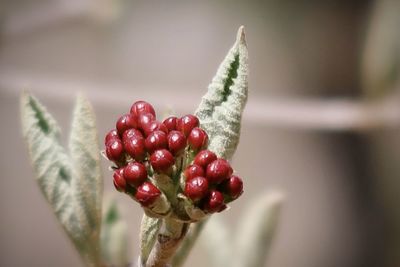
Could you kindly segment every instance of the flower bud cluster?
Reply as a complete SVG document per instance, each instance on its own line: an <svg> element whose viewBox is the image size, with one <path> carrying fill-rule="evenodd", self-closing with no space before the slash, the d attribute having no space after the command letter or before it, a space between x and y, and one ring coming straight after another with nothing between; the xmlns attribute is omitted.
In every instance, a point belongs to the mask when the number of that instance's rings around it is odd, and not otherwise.
<svg viewBox="0 0 400 267"><path fill-rule="evenodd" d="M185 169L183 173L185 180L184 194L194 202L199 208L208 213L220 212L226 208L226 203L227 203L239 197L243 191L243 183L240 177L233 175L233 170L228 161L217 157L212 151L206 150L201 150L195 157L192 164Z"/></svg>
<svg viewBox="0 0 400 267"><path fill-rule="evenodd" d="M228 161L218 157L212 152L206 149L208 142L208 135L199 125L198 117L189 114L179 118L172 116L161 122L157 120L155 111L151 104L144 101L137 101L132 106L129 113L122 116L117 120L115 129L108 132L105 138L105 153L107 158L115 164L114 168L113 182L115 187L118 191L126 193L146 208L150 207L164 195L172 196L163 191L164 187L158 186L157 177L169 177L170 188L175 188L176 198L178 194L182 193L197 207L208 213L218 212L225 209L227 203L239 197L243 190L243 182L238 176L232 175L233 171ZM179 188L179 179L183 170L184 185ZM172 203L176 203L176 201L168 199Z"/></svg>

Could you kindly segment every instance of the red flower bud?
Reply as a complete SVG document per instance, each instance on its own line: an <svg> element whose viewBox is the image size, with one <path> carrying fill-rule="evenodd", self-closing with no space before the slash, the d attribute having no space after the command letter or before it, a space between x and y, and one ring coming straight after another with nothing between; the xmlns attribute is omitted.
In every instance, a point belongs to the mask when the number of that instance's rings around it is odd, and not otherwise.
<svg viewBox="0 0 400 267"><path fill-rule="evenodd" d="M209 150L202 150L195 156L194 160L194 164L196 164L200 166L205 169L211 162L217 159L217 158L216 154Z"/></svg>
<svg viewBox="0 0 400 267"><path fill-rule="evenodd" d="M163 131L157 130L148 135L148 136L145 140L145 146L147 150L150 154L154 152L155 150L160 149L167 148L167 136Z"/></svg>
<svg viewBox="0 0 400 267"><path fill-rule="evenodd" d="M223 192L230 196L233 199L235 199L239 197L243 192L243 182L241 178L235 175L232 175L229 179L224 181L222 184L221 189L222 187Z"/></svg>
<svg viewBox="0 0 400 267"><path fill-rule="evenodd" d="M122 138L122 140L124 144L130 139L130 138L135 137L143 138L143 134L137 129L132 128L127 130L123 133Z"/></svg>
<svg viewBox="0 0 400 267"><path fill-rule="evenodd" d="M212 190L209 194L205 200L204 205L204 210L210 213L219 212L223 210L225 205L223 201L224 201L224 199L222 193L216 190Z"/></svg>
<svg viewBox="0 0 400 267"><path fill-rule="evenodd" d="M188 197L194 201L198 201L207 195L208 191L208 182L206 178L204 177L198 176L186 181L184 193Z"/></svg>
<svg viewBox="0 0 400 267"><path fill-rule="evenodd" d="M190 115L186 115L177 120L177 130L181 131L186 137L189 135L193 128L194 128L199 126L199 121L197 117L193 115L189 114Z"/></svg>
<svg viewBox="0 0 400 267"><path fill-rule="evenodd" d="M136 191L135 197L140 204L144 207L148 207L156 201L157 199L161 194L160 190L154 185L150 182L145 182L137 188L137 193Z"/></svg>
<svg viewBox="0 0 400 267"><path fill-rule="evenodd" d="M137 128L138 124L137 118L130 114L126 114L122 116L117 120L116 127L117 130L119 135L122 136L123 133L127 130L133 128Z"/></svg>
<svg viewBox="0 0 400 267"><path fill-rule="evenodd" d="M154 120L149 123L144 125L143 130L145 134L145 136L147 136L154 131L158 130L162 131L167 134L168 134L168 130L166 126L162 123Z"/></svg>
<svg viewBox="0 0 400 267"><path fill-rule="evenodd" d="M181 132L173 130L168 135L168 147L170 151L173 155L177 155L179 154L185 149L186 145L186 139L184 135Z"/></svg>
<svg viewBox="0 0 400 267"><path fill-rule="evenodd" d="M191 147L194 151L197 151L203 148L207 145L208 141L208 136L206 132L202 129L198 127L194 127L196 128L193 128L189 135L188 140L188 142Z"/></svg>
<svg viewBox="0 0 400 267"><path fill-rule="evenodd" d="M137 187L144 182L147 178L147 172L146 167L142 164L138 162L130 162L124 169L123 174L125 179L128 184L134 187Z"/></svg>
<svg viewBox="0 0 400 267"><path fill-rule="evenodd" d="M220 158L220 159L215 160L212 162L207 166L206 175L206 176L211 184L212 183L218 184L227 179L231 176L233 171L229 163L224 159Z"/></svg>
<svg viewBox="0 0 400 267"><path fill-rule="evenodd" d="M192 164L187 167L184 172L184 175L186 179L186 181L190 180L190 179L195 177L200 176L204 177L205 175L204 169L200 166L195 164Z"/></svg>
<svg viewBox="0 0 400 267"><path fill-rule="evenodd" d="M124 178L123 173L124 169L122 168L115 170L113 176L113 183L116 189L121 192L125 192L126 190L126 182Z"/></svg>
<svg viewBox="0 0 400 267"><path fill-rule="evenodd" d="M151 122L155 120L155 116L153 114L149 113L143 113L139 115L138 120L138 128L142 130L143 132L146 128Z"/></svg>
<svg viewBox="0 0 400 267"><path fill-rule="evenodd" d="M169 170L173 165L175 161L173 156L168 150L164 149L159 149L152 153L150 157L150 161L151 165L156 172L165 172Z"/></svg>
<svg viewBox="0 0 400 267"><path fill-rule="evenodd" d="M156 114L154 109L152 105L145 101L137 101L131 106L130 113L138 117L141 114L145 113L149 113L156 117Z"/></svg>
<svg viewBox="0 0 400 267"><path fill-rule="evenodd" d="M170 131L176 130L177 124L177 117L173 116L166 118L163 122L163 123L167 128Z"/></svg>
<svg viewBox="0 0 400 267"><path fill-rule="evenodd" d="M124 145L125 151L133 158L138 161L140 161L144 159L146 151L145 150L145 143L144 138L134 136L130 138L124 143Z"/></svg>
<svg viewBox="0 0 400 267"><path fill-rule="evenodd" d="M115 139L120 139L120 138L116 129L111 129L113 130L110 130L107 134L105 138L104 144L106 145L110 140Z"/></svg>
<svg viewBox="0 0 400 267"><path fill-rule="evenodd" d="M122 143L120 139L111 139L106 145L106 154L108 159L112 161L118 161L122 158L124 150Z"/></svg>

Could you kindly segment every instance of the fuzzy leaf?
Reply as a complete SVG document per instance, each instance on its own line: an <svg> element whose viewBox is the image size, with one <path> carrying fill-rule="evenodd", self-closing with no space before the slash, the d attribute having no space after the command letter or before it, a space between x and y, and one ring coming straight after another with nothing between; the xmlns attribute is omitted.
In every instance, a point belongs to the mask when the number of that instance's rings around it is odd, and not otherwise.
<svg viewBox="0 0 400 267"><path fill-rule="evenodd" d="M145 264L148 258L156 240L158 232L160 228L162 223L162 219L154 218L150 217L145 214L144 214L142 219L140 233L140 258L142 262L143 266Z"/></svg>
<svg viewBox="0 0 400 267"><path fill-rule="evenodd" d="M103 187L103 182L100 164L100 151L94 113L92 106L87 99L80 95L77 98L73 119L69 145L70 153L73 166L74 188L74 192L81 208L85 214L87 224L84 229L88 232L85 233L90 239L86 245L91 247L94 253L99 253L99 244L101 221L101 214Z"/></svg>
<svg viewBox="0 0 400 267"><path fill-rule="evenodd" d="M207 225L204 228L203 233L201 236L201 241L204 245L208 252L212 265L216 267L224 266L228 266L227 263L231 262L232 258L232 241L230 237L230 233L228 227L220 217L216 215L211 217L208 221Z"/></svg>
<svg viewBox="0 0 400 267"><path fill-rule="evenodd" d="M209 136L209 142L208 149L214 151L218 156L226 158L231 158L237 147L239 141L241 124L241 119L243 110L247 101L248 89L248 52L245 39L244 26L239 28L236 41L219 67L217 73L208 88L208 92L204 95L200 104L195 113L200 120L201 125L207 132Z"/></svg>
<svg viewBox="0 0 400 267"><path fill-rule="evenodd" d="M103 262L109 266L121 267L128 266L129 262L128 255L128 236L127 225L125 221L121 219L120 213L114 200L108 200L106 203L103 216L101 235L101 249Z"/></svg>
<svg viewBox="0 0 400 267"><path fill-rule="evenodd" d="M54 210L55 214L82 257L85 263L89 266L97 266L99 260L98 253L99 221L99 217L91 215L94 213L87 207L97 206L90 203L83 203L82 189L77 187L82 186L82 181L78 181L87 177L77 177L77 174L85 173L81 170L74 170L72 161L65 150L60 143L60 129L57 123L44 106L40 104L38 100L24 91L21 98L21 108L23 135L27 142L29 153L38 183L45 197ZM85 190L94 190L88 188Z"/></svg>
<svg viewBox="0 0 400 267"><path fill-rule="evenodd" d="M248 54L244 30L242 25L238 31L236 41L219 67L216 74L208 88L207 93L203 96L200 104L195 113L199 119L202 128L206 130L209 136L209 142L208 149L214 151L217 155L228 159L232 157L235 151L239 141L241 124L241 119L243 110L247 101L248 89ZM178 267L182 266L189 252L192 248L204 226L208 220L206 219L192 225L191 230L174 257L172 261L174 267Z"/></svg>
<svg viewBox="0 0 400 267"><path fill-rule="evenodd" d="M283 200L283 194L276 192L275 192L256 198L250 206L251 207L243 216L237 232L234 252L235 257L230 266L241 267L257 267L265 265L266 256L270 247L277 225Z"/></svg>

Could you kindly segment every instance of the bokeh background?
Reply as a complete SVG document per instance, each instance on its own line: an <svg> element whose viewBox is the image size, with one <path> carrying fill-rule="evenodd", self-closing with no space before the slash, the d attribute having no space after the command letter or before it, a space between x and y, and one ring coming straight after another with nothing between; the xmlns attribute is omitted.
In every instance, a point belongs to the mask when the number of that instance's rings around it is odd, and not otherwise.
<svg viewBox="0 0 400 267"><path fill-rule="evenodd" d="M274 245L268 255L267 266L292 267L339 267L400 266L400 117L399 78L400 6L398 0L332 1L174 1L78 0L6 1L0 2L0 117L1 121L0 196L0 266L81 266L78 255L64 235L36 185L20 130L19 111L19 95L23 89L28 89L44 103L61 124L66 142L76 93L82 90L94 105L101 137L112 127L119 115L125 113L136 99L144 99L154 104L159 113L171 109L181 115L194 111L222 59L234 41L237 28L245 24L250 57L250 95L244 117L241 140L233 165L245 180L245 195L221 215L233 232L238 218L254 196L276 189L284 191L286 199ZM132 260L136 259L138 248L137 242L141 209L126 196L117 193L117 199L129 226ZM198 243L188 260L187 266L208 266L206 250ZM107 162L103 161L106 194L114 191Z"/></svg>

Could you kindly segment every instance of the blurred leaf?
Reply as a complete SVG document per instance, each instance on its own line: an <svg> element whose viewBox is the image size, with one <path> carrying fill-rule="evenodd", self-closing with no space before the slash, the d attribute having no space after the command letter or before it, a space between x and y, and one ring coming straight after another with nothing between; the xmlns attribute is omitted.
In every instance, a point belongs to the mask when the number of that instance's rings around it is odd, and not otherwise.
<svg viewBox="0 0 400 267"><path fill-rule="evenodd" d="M231 158L236 149L239 141L241 124L241 116L247 100L248 88L248 53L245 39L244 26L239 28L236 41L219 67L217 73L208 88L208 92L204 95L200 104L195 114L200 119L201 125L207 132L209 136L209 144L208 149L214 151L218 156L226 158Z"/></svg>
<svg viewBox="0 0 400 267"><path fill-rule="evenodd" d="M60 129L57 123L44 106L40 104L38 100L25 91L21 98L21 109L23 133L25 139L26 139L32 163L39 185L45 197L52 207L58 219L84 260L88 266L97 266L99 262L99 237L100 217L97 213L99 210L98 203L92 203L81 195L87 194L101 194L101 181L94 182L97 186L93 189L100 190L100 192L90 193L93 188L78 188L83 184L84 186L87 182L79 181L88 177L79 176L89 170L80 163L78 170L74 170L72 161L60 143ZM87 179L99 179L101 178L92 176ZM84 141L89 143L94 140L89 139ZM74 128L78 127L75 121ZM77 110L80 105L78 100ZM89 123L94 126L94 121ZM95 210L90 210L95 206ZM88 119L94 119L94 116Z"/></svg>
<svg viewBox="0 0 400 267"><path fill-rule="evenodd" d="M140 233L140 257L143 265L144 264L145 264L155 243L159 229L160 229L162 223L161 219L149 217L145 214L144 214L142 219Z"/></svg>
<svg viewBox="0 0 400 267"><path fill-rule="evenodd" d="M242 267L257 267L264 266L267 254L271 245L278 222L283 201L283 194L276 192L260 196L252 202L249 210L242 215L238 230L235 235L236 236L235 249L232 253L234 256L229 266Z"/></svg>
<svg viewBox="0 0 400 267"><path fill-rule="evenodd" d="M95 115L91 105L83 96L78 96L74 112L69 145L73 168L74 185L76 198L84 212L88 224L85 230L89 232L85 233L91 240L86 245L99 250L99 239L101 223L101 214L103 187L102 175L100 165L100 151L95 120Z"/></svg>
<svg viewBox="0 0 400 267"><path fill-rule="evenodd" d="M373 97L382 95L394 89L395 85L399 81L400 65L400 31L397 29L400 24L400 17L398 13L400 9L400 1L382 0L374 3L374 7L367 36L366 45L363 56L362 75L363 85L367 95Z"/></svg>
<svg viewBox="0 0 400 267"><path fill-rule="evenodd" d="M125 221L121 218L120 213L114 200L109 200L105 202L105 206L103 215L101 235L101 249L103 262L110 266L120 267L124 266L128 266L129 262L128 255L128 236L127 225Z"/></svg>
<svg viewBox="0 0 400 267"><path fill-rule="evenodd" d="M213 266L217 267L224 266L230 266L229 263L232 262L232 258L236 259L237 258L232 256L233 247L232 246L232 236L229 235L233 233L231 233L228 228L224 221L220 219L220 216L214 215L209 219L207 224L204 228L203 233L200 238L202 243L207 250L210 256L210 260Z"/></svg>

